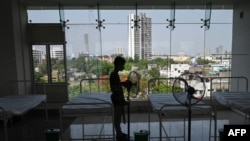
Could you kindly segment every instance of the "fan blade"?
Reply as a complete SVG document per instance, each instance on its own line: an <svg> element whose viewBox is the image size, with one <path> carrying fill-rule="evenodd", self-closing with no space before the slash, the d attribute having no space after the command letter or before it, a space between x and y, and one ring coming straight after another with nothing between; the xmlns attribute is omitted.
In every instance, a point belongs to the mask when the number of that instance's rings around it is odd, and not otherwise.
<svg viewBox="0 0 250 141"><path fill-rule="evenodd" d="M134 98L138 95L139 89L139 76L137 72L133 71L132 70L129 74L127 79L132 83L132 87L130 89L129 93L129 97Z"/></svg>
<svg viewBox="0 0 250 141"><path fill-rule="evenodd" d="M192 105L198 103L204 96L206 87L205 86L205 82L204 84L203 78L196 74L190 73L183 73L177 78L176 79L173 84L173 94L177 101L183 105L189 103L188 100L189 96L191 99L191 103ZM182 92L183 91L185 92Z"/></svg>

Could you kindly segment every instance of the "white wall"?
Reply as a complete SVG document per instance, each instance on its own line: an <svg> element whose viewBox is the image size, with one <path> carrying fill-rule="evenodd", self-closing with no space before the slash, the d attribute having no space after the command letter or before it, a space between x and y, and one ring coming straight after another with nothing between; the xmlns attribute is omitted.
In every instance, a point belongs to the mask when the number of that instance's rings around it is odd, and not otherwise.
<svg viewBox="0 0 250 141"><path fill-rule="evenodd" d="M250 61L249 63L250 57L250 2L246 3L247 2L241 2L234 5L233 22L233 33L232 52L232 62L232 76L246 76L250 81ZM240 14L243 13L243 17L241 19ZM237 55L239 54L248 54L246 55Z"/></svg>

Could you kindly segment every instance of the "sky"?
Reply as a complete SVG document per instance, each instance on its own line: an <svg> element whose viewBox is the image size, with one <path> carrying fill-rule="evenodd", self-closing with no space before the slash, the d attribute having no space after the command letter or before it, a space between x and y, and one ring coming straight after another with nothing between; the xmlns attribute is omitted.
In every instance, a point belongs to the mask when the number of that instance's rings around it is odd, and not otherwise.
<svg viewBox="0 0 250 141"><path fill-rule="evenodd" d="M232 10L212 10L211 15L211 22L209 30L205 30L205 28L200 28L204 23L200 20L205 18L205 10L193 9L195 10L180 10L176 9L175 14L175 29L171 31L167 28L168 24L167 19L170 19L170 10L147 10L139 9L137 13L141 12L146 13L146 16L152 18L152 45L153 53L159 55L176 55L180 52L184 52L185 54L193 56L199 54L203 54L205 48L209 48L211 54L215 52L216 47L223 46L224 50L231 51L232 41ZM85 52L87 47L84 41L84 34L88 34L88 39L89 53L96 55L108 55L115 54L118 47L123 48L125 56L127 54L128 44L128 27L128 16L131 12L135 14L136 10L99 10L99 20L105 20L102 25L106 28L101 28L101 30L96 29L97 26L98 14L97 10L66 10L61 14L64 20L68 20L67 25L69 28L65 30L67 45L67 55L71 56L73 53L76 57L79 52ZM28 10L28 19L32 21L32 23L58 23L60 19L58 10Z"/></svg>

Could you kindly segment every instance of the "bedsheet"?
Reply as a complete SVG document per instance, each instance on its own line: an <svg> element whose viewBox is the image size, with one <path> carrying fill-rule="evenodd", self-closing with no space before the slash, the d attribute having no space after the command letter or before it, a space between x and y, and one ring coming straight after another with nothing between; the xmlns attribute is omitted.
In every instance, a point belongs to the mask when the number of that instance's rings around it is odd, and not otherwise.
<svg viewBox="0 0 250 141"><path fill-rule="evenodd" d="M248 114L250 114L250 93L248 92L214 92L213 95L216 100L221 104L239 110Z"/></svg>
<svg viewBox="0 0 250 141"><path fill-rule="evenodd" d="M169 117L187 116L188 114L188 110L186 106L181 104L174 98L173 94L149 94L148 97L150 103L152 107L153 111L164 116ZM213 109L210 105L204 104L204 102L200 101L200 102L196 104L191 106L193 116L194 115L207 115L212 113Z"/></svg>
<svg viewBox="0 0 250 141"><path fill-rule="evenodd" d="M42 94L36 94L32 95L11 95L0 98L0 107L7 113L11 116L17 115L21 115L33 108L37 106L41 103L46 101L46 95ZM0 111L1 114L3 112L1 111Z"/></svg>
<svg viewBox="0 0 250 141"><path fill-rule="evenodd" d="M162 140L162 132L164 131L168 140L170 140L171 137L166 133L163 124L163 119L184 119L188 118L189 114L189 110L186 106L181 104L174 98L173 94L157 94L153 93L155 94L149 94L148 97L149 102L153 111L154 112L158 115L159 119L159 133L160 141ZM192 117L201 118L199 117L204 117L208 118L213 119L214 123L214 138L216 138L217 123L216 120L216 112L212 106L206 104L201 101L200 102L196 104L191 106L191 111ZM213 120L210 120L209 131L210 129L209 136L210 138L211 136L211 121ZM185 134L183 135L184 136L178 136L178 138L185 138ZM185 121L184 123L183 132L185 133L185 125ZM150 119L150 111L149 113L149 121ZM150 124L149 127L150 129Z"/></svg>
<svg viewBox="0 0 250 141"><path fill-rule="evenodd" d="M46 120L48 120L47 108L46 104L46 100L47 98L45 94L27 94L23 95L10 95L3 97L0 98L0 120L3 120L4 127L4 131L5 141L8 141L8 137L7 122L14 116L20 116L24 114L37 106L42 103L45 103L45 106Z"/></svg>
<svg viewBox="0 0 250 141"><path fill-rule="evenodd" d="M81 94L78 96L72 99L64 105L63 105L61 110L62 114L83 114L98 113L102 113L111 112L112 106L111 97L110 99L111 94L109 93L88 93L86 94Z"/></svg>

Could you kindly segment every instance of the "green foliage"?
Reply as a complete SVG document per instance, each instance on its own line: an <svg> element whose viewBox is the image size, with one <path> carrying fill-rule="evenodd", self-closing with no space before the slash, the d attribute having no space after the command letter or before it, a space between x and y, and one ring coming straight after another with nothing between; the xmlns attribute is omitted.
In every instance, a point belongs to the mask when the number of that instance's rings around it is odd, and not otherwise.
<svg viewBox="0 0 250 141"><path fill-rule="evenodd" d="M173 88L174 92L183 92L183 89L180 87L175 87Z"/></svg>
<svg viewBox="0 0 250 141"><path fill-rule="evenodd" d="M159 78L160 77L160 73L158 69L156 68L151 68L153 69L149 70L149 74L154 78Z"/></svg>
<svg viewBox="0 0 250 141"><path fill-rule="evenodd" d="M125 66L125 70L131 70L132 66L132 63L126 63Z"/></svg>
<svg viewBox="0 0 250 141"><path fill-rule="evenodd" d="M139 56L137 55L136 54L135 59L129 58L126 59L125 69L124 72L130 72L132 67L133 66L134 66L138 67L138 71L140 79L140 89L139 87L140 98L146 98L148 85L148 80L152 78L159 78L160 76L159 68L168 67L169 67L171 63L175 62L171 59L163 59L159 58L151 60L139 60ZM81 58L70 59L72 60L67 60L67 62L68 68L72 68L76 69L77 72L87 72L80 78L91 78L93 74L98 76L96 77L100 77L104 75L108 75L113 71L114 67L112 62L102 61L98 59L94 58L90 58L86 59L87 58L79 57ZM153 92L169 93L172 92L172 86L168 86L165 84L160 84L158 87L158 85L153 87ZM101 86L101 88L103 92L110 91L106 86L96 83L92 83L91 86L91 91L96 93ZM81 89L73 85L73 89L72 86L69 86L69 90L70 96L74 96L78 94L80 90L78 89ZM148 64L156 64L157 68L152 68L151 70L147 70ZM89 87L84 86L86 87L82 87L82 91L85 92L89 92ZM126 89L124 92L126 93Z"/></svg>
<svg viewBox="0 0 250 141"><path fill-rule="evenodd" d="M137 63L140 61L139 58L139 57L136 53L134 57L134 62Z"/></svg>
<svg viewBox="0 0 250 141"><path fill-rule="evenodd" d="M101 63L102 67L102 75L108 75L112 72L114 68L113 64L106 61L104 61Z"/></svg>
<svg viewBox="0 0 250 141"><path fill-rule="evenodd" d="M71 85L68 90L69 92L69 99L70 99L79 95L80 93L80 86L78 85Z"/></svg>
<svg viewBox="0 0 250 141"><path fill-rule="evenodd" d="M152 93L172 93L172 86L170 85L168 85L161 83L158 85L156 85L152 87Z"/></svg>
<svg viewBox="0 0 250 141"><path fill-rule="evenodd" d="M198 64L199 65L203 65L213 63L215 62L207 59L197 58L197 60L196 60Z"/></svg>
<svg viewBox="0 0 250 141"><path fill-rule="evenodd" d="M42 79L43 75L42 74L38 72L34 72L34 76L35 82L39 83L43 83L45 81Z"/></svg>

